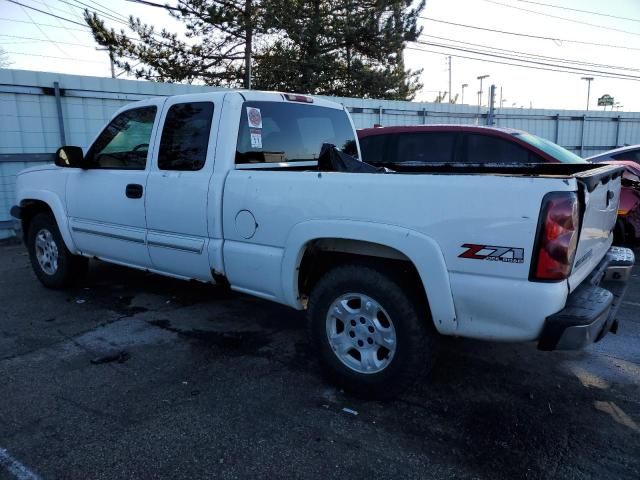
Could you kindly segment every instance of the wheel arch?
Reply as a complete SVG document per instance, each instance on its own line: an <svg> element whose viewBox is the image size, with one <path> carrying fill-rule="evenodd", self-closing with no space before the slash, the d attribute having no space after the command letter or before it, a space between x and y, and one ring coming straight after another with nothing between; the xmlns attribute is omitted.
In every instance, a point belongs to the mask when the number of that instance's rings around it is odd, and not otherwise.
<svg viewBox="0 0 640 480"><path fill-rule="evenodd" d="M20 200L21 214L21 224L23 232L23 237L26 242L30 220L38 213L50 213L54 217L61 235L66 246L72 253L76 253L76 248L69 231L67 218L64 207L61 200L57 196L50 192L42 191L32 191L28 192L24 192Z"/></svg>
<svg viewBox="0 0 640 480"><path fill-rule="evenodd" d="M409 229L392 225L346 220L313 220L297 224L291 231L285 246L282 264L282 290L285 303L297 309L303 309L305 305L301 288L300 276L305 274L305 261L317 251L332 252L356 260L369 258L408 262L418 275L422 291L426 296L436 330L444 334L455 333L457 323L453 299L449 282L449 276L441 249L432 238Z"/></svg>

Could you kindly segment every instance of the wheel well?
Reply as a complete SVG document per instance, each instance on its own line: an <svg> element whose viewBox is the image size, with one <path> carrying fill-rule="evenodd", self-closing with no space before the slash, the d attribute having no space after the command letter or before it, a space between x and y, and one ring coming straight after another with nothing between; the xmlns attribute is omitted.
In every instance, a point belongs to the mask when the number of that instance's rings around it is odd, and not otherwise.
<svg viewBox="0 0 640 480"><path fill-rule="evenodd" d="M29 225L34 216L40 213L50 213L53 217L53 211L45 201L28 199L26 200L22 200L20 205L22 209L21 212L21 224L23 239L26 243L27 240Z"/></svg>
<svg viewBox="0 0 640 480"><path fill-rule="evenodd" d="M307 244L298 269L298 295L305 304L312 289L319 279L328 271L338 266L348 264L358 264L375 267L399 280L405 288L413 290L417 297L427 305L425 289L417 269L411 260L401 252L395 249L384 245L366 241L342 239L321 239L312 241Z"/></svg>

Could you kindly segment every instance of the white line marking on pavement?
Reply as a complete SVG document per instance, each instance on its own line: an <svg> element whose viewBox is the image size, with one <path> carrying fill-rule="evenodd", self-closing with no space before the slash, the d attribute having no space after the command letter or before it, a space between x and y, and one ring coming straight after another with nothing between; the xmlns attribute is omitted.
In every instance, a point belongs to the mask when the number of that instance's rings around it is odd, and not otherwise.
<svg viewBox="0 0 640 480"><path fill-rule="evenodd" d="M624 301L621 303L628 305L640 307L640 303L636 302L628 301Z"/></svg>
<svg viewBox="0 0 640 480"><path fill-rule="evenodd" d="M34 473L16 459L10 455L6 449L0 448L0 467L5 467L16 479L21 480L40 480L40 477Z"/></svg>

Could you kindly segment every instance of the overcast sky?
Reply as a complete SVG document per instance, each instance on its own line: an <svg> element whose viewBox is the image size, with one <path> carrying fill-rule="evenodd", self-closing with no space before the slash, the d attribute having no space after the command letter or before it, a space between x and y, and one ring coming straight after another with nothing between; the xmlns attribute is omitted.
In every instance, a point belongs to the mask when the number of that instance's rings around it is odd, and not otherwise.
<svg viewBox="0 0 640 480"><path fill-rule="evenodd" d="M640 111L640 0L462 0L428 0L422 16L471 26L518 33L522 35L509 35L423 19L419 22L424 28L422 41L450 46L446 48L433 45L411 44L406 53L406 65L412 69L422 68L423 91L418 95L417 100L433 101L439 91L448 91L448 56L452 55L452 88L454 95L461 92L461 85L467 82L463 103L477 105L479 85L478 75L491 75L483 84L485 105L489 83L498 86L496 102L499 102L501 88L505 107L585 109L588 83L580 77L592 76L590 109L602 110L596 106L597 98L609 93L622 105L622 111ZM0 45L8 52L13 68L101 76L110 76L108 57L105 52L97 52L88 29L4 0L0 0ZM83 3L114 11L123 16L133 15L159 27L182 32L181 25L162 10L121 0L16 0L21 3L83 24L81 9ZM524 53L538 55L529 66L547 69L556 69L567 64L555 59L579 61L595 65L572 64L574 68L601 71L568 73L533 69L488 62L520 63L513 58ZM621 48L607 47L527 37L523 35L613 45ZM495 56L477 60L459 57L481 57L467 50L488 51ZM611 72L638 78L632 81L602 76ZM600 12L608 16L577 12L572 9ZM107 24L118 28L124 25L107 20ZM560 6L565 8L555 8L541 4Z"/></svg>

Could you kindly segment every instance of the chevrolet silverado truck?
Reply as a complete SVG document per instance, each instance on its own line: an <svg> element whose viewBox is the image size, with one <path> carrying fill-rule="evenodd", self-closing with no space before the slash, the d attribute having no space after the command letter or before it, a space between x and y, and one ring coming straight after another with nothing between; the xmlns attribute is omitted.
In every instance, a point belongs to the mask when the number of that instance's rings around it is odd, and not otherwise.
<svg viewBox="0 0 640 480"><path fill-rule="evenodd" d="M38 166L19 173L17 180L17 203L11 214L20 219L34 272L45 287L62 289L80 278L92 258L187 280L217 283L238 291L307 311L310 342L317 350L323 369L339 386L362 395L383 398L398 394L431 368L439 335L513 342L535 342L543 350L582 348L618 328L616 312L634 261L631 250L611 246L620 192L621 167L586 164L496 165L429 164L396 171L370 166L358 160L359 146L350 116L343 106L323 99L300 95L243 91L230 91L150 99L120 109L85 153L80 147L62 147L57 151L55 165Z"/></svg>

